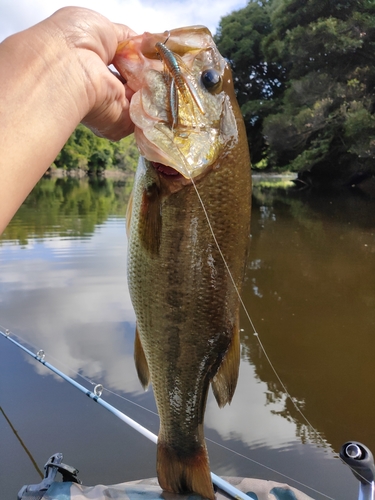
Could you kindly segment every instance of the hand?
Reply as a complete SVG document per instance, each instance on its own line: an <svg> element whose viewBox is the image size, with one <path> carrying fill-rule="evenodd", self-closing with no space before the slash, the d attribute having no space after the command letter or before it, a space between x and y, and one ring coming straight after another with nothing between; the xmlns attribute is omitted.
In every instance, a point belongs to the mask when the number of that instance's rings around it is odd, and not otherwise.
<svg viewBox="0 0 375 500"><path fill-rule="evenodd" d="M81 121L98 135L114 140L118 140L133 132L133 125L129 116L129 102L133 92L118 78L108 69L114 57L119 42L123 41L136 33L126 26L112 23L106 18L96 12L87 9L74 7L67 7L58 11L45 21L45 28L50 37L56 39L57 34L61 37L61 41L68 50L70 58L77 63L76 78L80 77L85 88L87 99L76 103L84 108L81 113L85 115Z"/></svg>
<svg viewBox="0 0 375 500"><path fill-rule="evenodd" d="M123 25L115 24L96 12L84 8L68 7L60 10L44 21L24 31L11 36L0 44L0 234L38 180L53 162L72 132L81 121L99 135L117 141L134 130L129 114L129 101L133 92L108 69L119 43L134 35L131 29Z"/></svg>

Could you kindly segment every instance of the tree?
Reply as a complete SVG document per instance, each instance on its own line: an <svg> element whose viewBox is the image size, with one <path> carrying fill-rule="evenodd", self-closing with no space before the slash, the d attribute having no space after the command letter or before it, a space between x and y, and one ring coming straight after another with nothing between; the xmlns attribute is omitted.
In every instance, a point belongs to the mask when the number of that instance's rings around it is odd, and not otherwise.
<svg viewBox="0 0 375 500"><path fill-rule="evenodd" d="M375 65L371 63L375 45L375 3L370 0L274 0L267 2L250 2L246 8L222 19L219 34L219 48L233 63L235 74L238 66L243 71L235 81L241 106L247 125L250 145L262 144L262 153L270 167L287 168L300 172L300 176L320 178L324 183L336 178L341 183L351 182L355 178L375 173L374 163L375 149ZM224 34L237 15L242 17L242 24L237 22L235 45L227 43ZM273 68L275 78L267 81L261 68ZM267 29L259 31L257 19L267 19ZM255 31L245 43L250 26ZM245 95L243 87L248 89L252 83L252 89ZM247 44L248 48L257 50L238 50ZM246 64L248 79L245 85ZM242 65L236 60L237 55Z"/></svg>
<svg viewBox="0 0 375 500"><path fill-rule="evenodd" d="M264 159L267 147L262 132L262 126L264 118L275 109L275 99L284 91L285 73L283 67L278 63L267 61L264 57L261 45L264 38L272 32L272 27L270 19L267 1L250 1L246 7L221 19L215 38L219 51L228 59L231 64L238 101L245 121L253 164Z"/></svg>
<svg viewBox="0 0 375 500"><path fill-rule="evenodd" d="M54 165L58 168L64 168L68 170L80 169L91 175L101 175L105 169L114 168L131 172L135 170L139 155L135 142L134 137L130 136L118 142L112 142L106 139L99 138L83 125L79 125L72 134L55 160Z"/></svg>
<svg viewBox="0 0 375 500"><path fill-rule="evenodd" d="M264 42L263 47L266 55L286 68L290 80L283 96L279 112L265 118L263 131L270 146L270 161L275 165L288 165L294 170L313 170L322 177L338 176L350 178L359 169L370 172L375 149L374 93L375 73L373 65L369 64L375 41L375 11L373 6L364 0L360 1L347 0L322 2L315 0L304 2L297 0L275 0L270 14L273 25L273 31Z"/></svg>

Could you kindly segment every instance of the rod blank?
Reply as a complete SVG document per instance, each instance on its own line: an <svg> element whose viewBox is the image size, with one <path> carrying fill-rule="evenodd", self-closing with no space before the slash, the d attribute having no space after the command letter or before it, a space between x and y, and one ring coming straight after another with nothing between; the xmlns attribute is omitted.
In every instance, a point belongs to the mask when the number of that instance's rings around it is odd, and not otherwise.
<svg viewBox="0 0 375 500"><path fill-rule="evenodd" d="M34 353L12 338L10 336L8 331L4 332L0 330L0 334L5 338L39 362L66 381L88 396L94 401L106 409L128 425L148 439L156 444L158 439L157 436L148 430L104 400L99 396L86 388L45 360L43 351L39 351L40 355ZM240 500L250 500L249 496L226 481L213 473L211 473L211 477L213 484L234 498Z"/></svg>

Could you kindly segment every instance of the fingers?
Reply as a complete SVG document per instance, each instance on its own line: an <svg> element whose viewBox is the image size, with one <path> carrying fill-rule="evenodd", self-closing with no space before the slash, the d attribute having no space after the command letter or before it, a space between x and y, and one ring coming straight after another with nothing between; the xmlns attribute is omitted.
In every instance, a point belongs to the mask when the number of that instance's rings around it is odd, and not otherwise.
<svg viewBox="0 0 375 500"><path fill-rule="evenodd" d="M77 62L75 73L77 77L73 82L71 78L71 86L77 81L83 83L87 99L76 103L82 111L82 122L98 135L113 140L118 140L133 132L134 126L130 120L129 111L130 100L133 93L127 86L125 82L108 70L108 66L112 63L119 43L137 34L132 29L125 25L112 22L97 12L88 9L77 7L64 7L50 17L49 21L52 31L58 29L70 53L69 62Z"/></svg>
<svg viewBox="0 0 375 500"><path fill-rule="evenodd" d="M110 64L116 51L118 43L136 34L132 29L125 25L111 22L108 18L93 10L81 7L64 7L55 12L48 20L52 24L53 28L60 30L64 39L70 48L80 48L93 51L98 54L106 65Z"/></svg>
<svg viewBox="0 0 375 500"><path fill-rule="evenodd" d="M125 85L114 75L110 71L106 70L106 75L102 75L102 80L108 80L103 84L107 95L97 101L97 103L85 117L82 122L92 130L97 135L116 141L130 134L134 131L134 125L131 120L129 112L130 102L133 92L125 83Z"/></svg>
<svg viewBox="0 0 375 500"><path fill-rule="evenodd" d="M98 114L95 111L85 118L84 122L96 134L114 141L116 141L134 132L134 125L130 119L129 110L130 102L131 98L134 93L127 85L123 77L116 72L110 70L111 74L117 79L117 88L121 83L121 92L119 89L117 99L110 102L107 108L103 110ZM137 35L132 29L125 25L116 23L112 23L116 36L116 45L113 52L113 58L119 43L133 36Z"/></svg>
<svg viewBox="0 0 375 500"><path fill-rule="evenodd" d="M116 23L113 23L113 25L117 35L117 42L119 43L133 36L137 36L137 33L130 28L128 26Z"/></svg>
<svg viewBox="0 0 375 500"><path fill-rule="evenodd" d="M94 133L98 136L108 139L112 141L118 141L134 132L134 124L128 120L128 113L124 110L119 113L116 120L110 122L101 120L90 120L89 116L81 122L90 129ZM99 127L95 126L99 123ZM103 127L104 123L107 125Z"/></svg>

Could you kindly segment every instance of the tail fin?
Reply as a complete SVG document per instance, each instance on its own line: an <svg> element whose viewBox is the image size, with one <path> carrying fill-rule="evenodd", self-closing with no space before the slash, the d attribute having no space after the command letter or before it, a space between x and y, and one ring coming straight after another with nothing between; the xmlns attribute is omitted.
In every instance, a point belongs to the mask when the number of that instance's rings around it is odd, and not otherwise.
<svg viewBox="0 0 375 500"><path fill-rule="evenodd" d="M198 494L207 499L214 500L215 496L211 479L207 451L205 445L201 446L191 454L180 454L159 439L157 449L157 471L159 483L163 490L174 493L193 493Z"/></svg>

